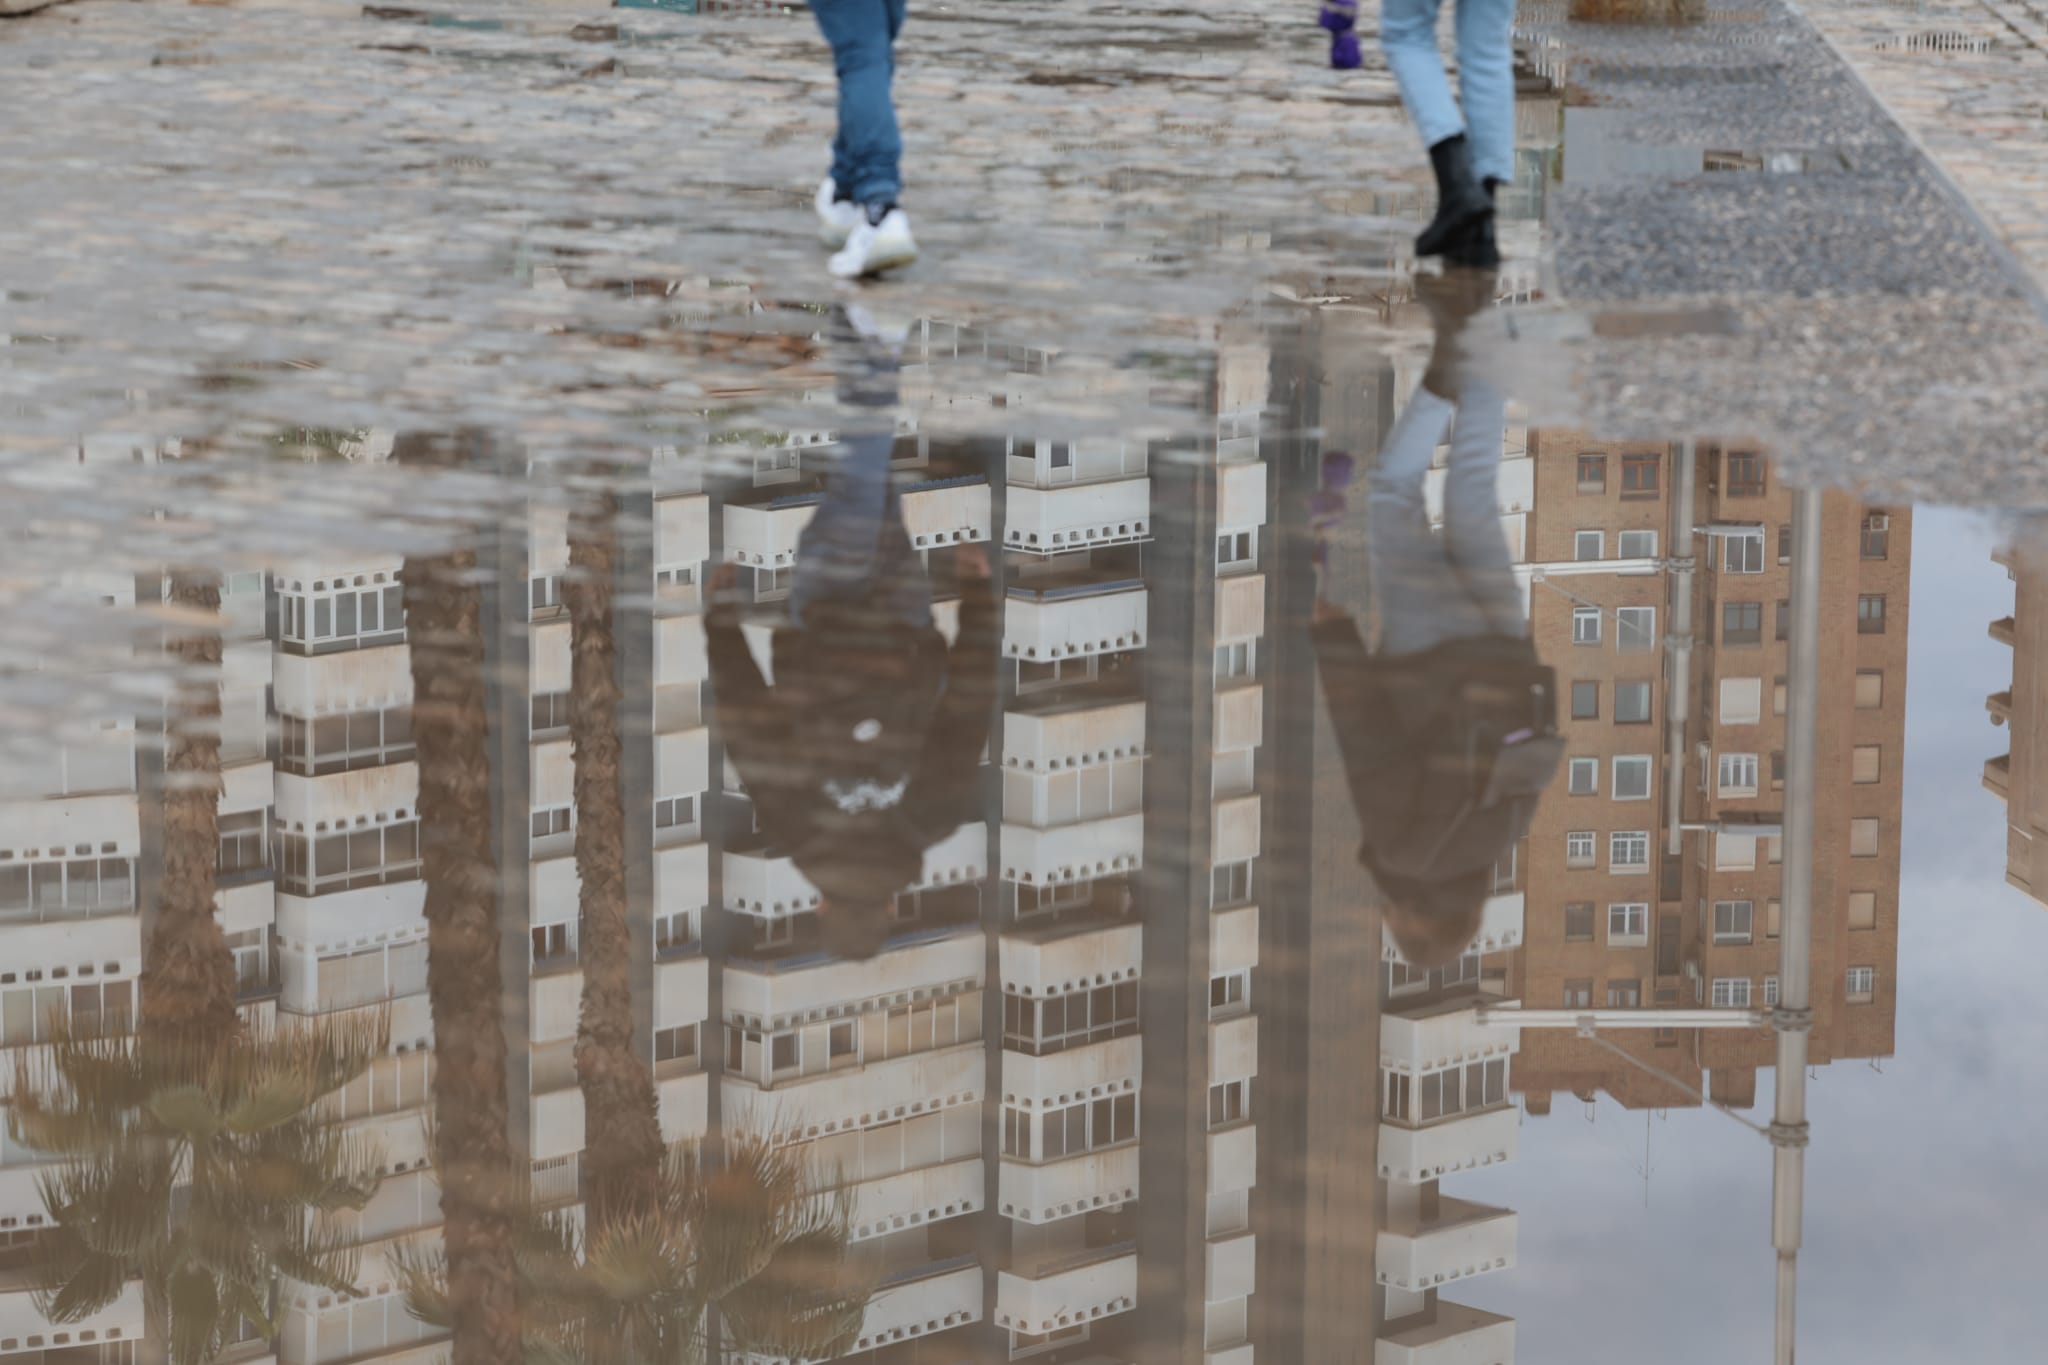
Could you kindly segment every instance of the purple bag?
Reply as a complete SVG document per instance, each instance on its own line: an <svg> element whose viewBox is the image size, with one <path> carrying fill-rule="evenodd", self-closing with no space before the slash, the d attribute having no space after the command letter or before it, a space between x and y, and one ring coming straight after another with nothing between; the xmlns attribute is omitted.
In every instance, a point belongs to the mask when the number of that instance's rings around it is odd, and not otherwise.
<svg viewBox="0 0 2048 1365"><path fill-rule="evenodd" d="M1335 69L1344 70L1356 69L1361 65L1362 59L1355 27L1357 12L1356 0L1324 0L1318 23L1331 33L1330 65Z"/></svg>

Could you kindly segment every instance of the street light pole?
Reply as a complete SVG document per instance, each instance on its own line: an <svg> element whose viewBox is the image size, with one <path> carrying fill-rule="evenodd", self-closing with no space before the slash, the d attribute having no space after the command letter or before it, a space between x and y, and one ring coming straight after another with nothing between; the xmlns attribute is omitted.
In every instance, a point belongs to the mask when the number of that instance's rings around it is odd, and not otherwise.
<svg viewBox="0 0 2048 1365"><path fill-rule="evenodd" d="M1783 820L1779 1003L1772 1018L1777 1032L1775 1116L1768 1133L1773 1149L1772 1239L1776 1255L1775 1365L1794 1365L1796 1353L1796 1268L1802 1233L1804 1160L1808 1137L1806 1090L1811 1011L1812 888L1814 863L1822 495L1817 489L1794 494L1786 755L1786 800Z"/></svg>

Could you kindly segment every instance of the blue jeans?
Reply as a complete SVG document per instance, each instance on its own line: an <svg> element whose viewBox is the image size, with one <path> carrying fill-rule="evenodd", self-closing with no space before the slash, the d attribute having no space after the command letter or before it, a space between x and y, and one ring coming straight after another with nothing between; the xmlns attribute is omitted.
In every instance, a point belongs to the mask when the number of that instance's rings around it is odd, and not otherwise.
<svg viewBox="0 0 2048 1365"><path fill-rule="evenodd" d="M1468 379L1456 406L1418 387L1397 420L1368 478L1368 552L1381 614L1381 652L1391 656L1420 653L1452 640L1494 635L1521 639L1526 633L1526 614L1501 523L1496 482L1505 431L1505 397L1491 386ZM1424 488L1434 452L1449 425L1450 447L1444 490L1444 525L1440 535L1430 532Z"/></svg>
<svg viewBox="0 0 2048 1365"><path fill-rule="evenodd" d="M1512 182L1514 173L1514 91L1512 33L1514 0L1454 0L1460 99L1455 102L1437 45L1436 30L1442 0L1382 0L1381 45L1410 117L1427 147L1464 131L1467 136L1476 176Z"/></svg>
<svg viewBox="0 0 2048 1365"><path fill-rule="evenodd" d="M840 193L862 204L893 203L901 191L901 142L891 95L894 66L893 44L905 21L908 0L811 0L811 7L821 31L833 49L838 83L838 132L833 145L832 176Z"/></svg>

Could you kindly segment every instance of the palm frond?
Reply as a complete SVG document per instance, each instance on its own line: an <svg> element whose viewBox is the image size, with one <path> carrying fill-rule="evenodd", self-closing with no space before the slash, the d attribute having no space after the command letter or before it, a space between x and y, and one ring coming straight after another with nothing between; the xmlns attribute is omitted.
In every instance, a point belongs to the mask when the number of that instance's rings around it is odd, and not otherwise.
<svg viewBox="0 0 2048 1365"><path fill-rule="evenodd" d="M844 1230L820 1227L782 1243L762 1271L734 1288L718 1302L721 1314L738 1347L756 1354L798 1360L827 1360L845 1354L859 1337L875 1284L848 1264Z"/></svg>

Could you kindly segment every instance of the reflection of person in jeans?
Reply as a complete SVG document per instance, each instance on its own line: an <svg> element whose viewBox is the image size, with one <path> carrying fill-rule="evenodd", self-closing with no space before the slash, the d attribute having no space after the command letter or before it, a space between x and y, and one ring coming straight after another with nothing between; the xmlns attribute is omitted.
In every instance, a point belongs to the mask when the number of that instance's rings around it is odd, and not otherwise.
<svg viewBox="0 0 2048 1365"><path fill-rule="evenodd" d="M1536 799L1558 762L1553 677L1535 658L1500 521L1497 474L1505 431L1505 396L1483 377L1462 373L1455 356L1459 331L1491 294L1492 276L1460 271L1417 286L1436 323L1436 348L1422 384L1396 422L1368 479L1367 540L1380 621L1379 649L1369 652L1352 617L1319 595L1312 629L1322 679L1363 829L1360 858L1389 898L1384 920L1409 965L1428 969L1456 960L1477 934L1496 861L1525 833ZM1450 443L1441 534L1432 534L1425 504L1425 481L1447 427Z"/></svg>
<svg viewBox="0 0 2048 1365"><path fill-rule="evenodd" d="M902 146L892 94L896 40L906 19L907 0L811 0L811 10L833 53L838 83L838 131L832 147L832 166L815 199L824 242L837 251L829 266L835 275L854 279L911 263L918 253L906 215L897 202L902 189L900 166Z"/></svg>
<svg viewBox="0 0 2048 1365"><path fill-rule="evenodd" d="M1514 0L1454 0L1459 96L1454 100L1437 44L1436 31L1442 0L1382 0L1381 46L1408 112L1429 152L1439 191L1435 216L1416 240L1417 255L1441 255L1454 264L1488 268L1500 262L1494 228L1494 201L1499 185L1513 181L1514 84L1512 38Z"/></svg>
<svg viewBox="0 0 2048 1365"><path fill-rule="evenodd" d="M770 650L774 685L769 687L742 636L729 564L714 575L705 636L722 735L750 794L761 832L817 888L824 946L841 958L870 958L890 935L893 897L920 878L925 850L955 832L978 808L979 765L992 720L999 627L986 552L977 544L952 551L962 594L958 632L951 647L933 624L931 580L902 523L899 491L891 475L897 361L890 346L842 332L841 397L852 413L820 506L799 539L788 621L774 631Z"/></svg>

